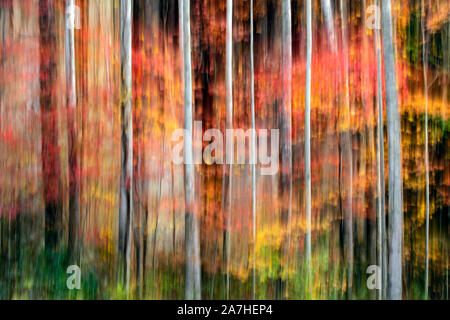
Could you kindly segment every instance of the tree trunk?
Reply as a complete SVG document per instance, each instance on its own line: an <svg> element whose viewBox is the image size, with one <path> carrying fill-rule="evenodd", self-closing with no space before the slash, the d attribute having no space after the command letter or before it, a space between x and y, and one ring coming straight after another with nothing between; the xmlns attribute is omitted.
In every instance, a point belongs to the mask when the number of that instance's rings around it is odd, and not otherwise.
<svg viewBox="0 0 450 320"><path fill-rule="evenodd" d="M223 215L224 213L223 253L226 270L225 271L225 295L226 299L229 299L230 284L230 258L231 254L230 241L230 237L232 197L232 171L234 158L232 156L234 150L226 148L226 158L231 160L231 162L224 166L222 205ZM226 129L233 129L233 89L232 85L233 71L232 64L233 58L232 54L233 38L233 0L227 0L226 15L226 64L225 75L226 97Z"/></svg>
<svg viewBox="0 0 450 320"><path fill-rule="evenodd" d="M377 158L377 165L378 177L377 181L378 205L377 203L378 211L378 263L381 268L382 275L381 292L381 298L386 300L387 294L387 265L386 242L385 202L385 186L384 163L384 135L383 112L382 76L381 75L381 42L379 29L377 29L375 33L377 64L377 97L378 119ZM379 0L375 3L379 8Z"/></svg>
<svg viewBox="0 0 450 320"><path fill-rule="evenodd" d="M254 300L256 297L256 261L255 263L256 254L255 250L256 246L256 143L255 110L254 80L254 25L253 14L253 0L250 0L250 38L251 80L251 113L252 131L251 152L252 162L251 160L252 170L252 229L253 251L252 281L252 299Z"/></svg>
<svg viewBox="0 0 450 320"><path fill-rule="evenodd" d="M287 238L281 249L282 266L287 267L288 254L290 245L291 206L292 190L292 131L291 107L292 93L292 36L291 13L291 5L290 0L282 0L282 66L281 73L284 93L283 91L279 120L280 118L281 160L280 191L281 211L281 219L282 231L287 234ZM280 295L286 297L286 281L282 279L282 274L280 274Z"/></svg>
<svg viewBox="0 0 450 320"><path fill-rule="evenodd" d="M120 0L120 33L121 55L121 167L119 217L119 250L121 263L122 280L127 290L129 288L130 270L131 236L133 205L132 198L133 182L132 178L133 158L133 140L132 117L132 41L131 37L132 17L132 0Z"/></svg>
<svg viewBox="0 0 450 320"><path fill-rule="evenodd" d="M348 269L347 276L347 288L350 298L352 298L353 263L353 225L352 202L353 165L352 142L351 130L350 103L349 80L349 70L347 21L347 8L344 0L340 0L341 18L342 42L344 58L345 105L346 111L345 110L346 120L346 131L343 138L343 154L347 157L346 166L347 171L345 175L348 184L347 199L347 206L345 212L345 223L346 245Z"/></svg>
<svg viewBox="0 0 450 320"><path fill-rule="evenodd" d="M4 77L4 66L6 58L6 19L7 9L4 2L0 4L0 29L1 43L0 58L1 72L1 76ZM2 132L3 124L4 97L4 93L5 89L3 84L0 88L0 132ZM0 218L0 245L1 243L1 220ZM0 247L1 249L1 244Z"/></svg>
<svg viewBox="0 0 450 320"><path fill-rule="evenodd" d="M66 92L67 98L66 102L67 114L68 138L69 181L69 224L68 245L69 257L75 262L77 259L76 244L78 243L80 206L79 200L80 196L80 175L79 166L77 112L76 111L76 85L75 62L74 27L75 9L74 0L66 0L66 15L65 38L65 55L66 77Z"/></svg>
<svg viewBox="0 0 450 320"><path fill-rule="evenodd" d="M368 140L367 147L369 153L365 150L361 149L360 167L363 171L358 172L358 176L374 176L374 170L376 167L376 160L374 156L376 153L375 141L376 121L376 112L374 112L377 105L376 103L372 104L373 100L366 91L366 86L360 86L360 92L363 110L364 114L368 114L368 124L365 125L365 132L363 141ZM368 265L377 265L377 225L378 217L376 207L377 190L373 190L379 186L375 186L371 183L367 183L365 179L362 186L364 190L361 204L362 208L366 208L366 197L367 199L367 210L368 214L367 218L362 219L367 225L366 229L369 233L369 238L367 242L367 257ZM361 81L366 84L370 84L370 76L368 68L370 65L370 54L368 38L368 28L364 25L362 33L361 60ZM361 8L361 18L363 22L367 20L366 10L367 6L367 1L363 0ZM372 290L369 294L369 298L375 300L381 297L381 290ZM364 228L361 232L364 233Z"/></svg>
<svg viewBox="0 0 450 320"><path fill-rule="evenodd" d="M284 94L282 100L280 120L281 138L281 152L282 162L281 183L283 208L281 218L282 222L286 224L290 222L291 215L289 203L290 203L290 194L292 183L292 134L291 129L292 125L291 112L292 86L292 45L291 22L291 9L290 0L283 0L282 5L282 74Z"/></svg>
<svg viewBox="0 0 450 320"><path fill-rule="evenodd" d="M4 68L6 48L5 36L6 30L5 31L6 25L6 9L3 2L0 5L0 29L1 41L0 64L1 67L0 72L0 76L4 78ZM4 90L4 85L0 85L0 132L4 132L2 130L3 117L4 94L5 88ZM4 255L3 254L3 220L0 216L0 256Z"/></svg>
<svg viewBox="0 0 450 320"><path fill-rule="evenodd" d="M185 88L184 92L185 100L185 126L184 149L185 177L185 232L186 254L185 298L188 300L197 299L201 299L200 260L200 252L199 233L198 218L195 205L195 189L194 172L193 149L193 117L192 94L191 44L190 23L190 0L183 0L183 5L184 57L184 70L185 80L184 78Z"/></svg>
<svg viewBox="0 0 450 320"><path fill-rule="evenodd" d="M323 15L326 25L329 43L329 44L333 53L336 51L336 40L333 15L333 9L330 0L321 0L321 4Z"/></svg>
<svg viewBox="0 0 450 320"><path fill-rule="evenodd" d="M423 69L424 85L425 107L425 167L426 187L426 191L425 195L426 199L426 222L425 226L426 230L425 245L425 274L424 295L424 299L428 299L428 289L429 267L429 165L428 142L428 81L427 74L428 70L427 66L428 62L427 55L427 40L425 28L425 21L426 13L424 5L424 0L421 0L421 16L422 38L423 43L422 54Z"/></svg>
<svg viewBox="0 0 450 320"><path fill-rule="evenodd" d="M308 270L310 270L311 262L311 157L310 134L310 116L311 108L310 110L311 96L311 80L312 46L312 17L311 0L307 0L306 3L307 38L306 49L306 73L305 96L305 201L306 223L306 261Z"/></svg>
<svg viewBox="0 0 450 320"><path fill-rule="evenodd" d="M60 165L58 139L57 106L57 101L54 89L57 77L56 70L56 53L55 10L53 0L40 0L39 5L40 50L40 94L41 116L43 178L45 209L45 243L46 249L55 249L61 237L62 223L62 196L60 178Z"/></svg>
<svg viewBox="0 0 450 320"><path fill-rule="evenodd" d="M385 79L388 133L389 155L389 260L389 298L392 300L398 300L402 299L402 236L403 225L402 202L401 149L400 115L398 110L394 50L394 43L392 33L391 0L382 0L382 18L383 48Z"/></svg>
<svg viewBox="0 0 450 320"><path fill-rule="evenodd" d="M181 74L181 83L183 84L184 79L184 68L183 70L184 62L184 37L183 8L183 1L185 0L178 0L178 5L179 13L178 11L179 17L179 46L180 54ZM182 84L181 88L183 89L183 85Z"/></svg>

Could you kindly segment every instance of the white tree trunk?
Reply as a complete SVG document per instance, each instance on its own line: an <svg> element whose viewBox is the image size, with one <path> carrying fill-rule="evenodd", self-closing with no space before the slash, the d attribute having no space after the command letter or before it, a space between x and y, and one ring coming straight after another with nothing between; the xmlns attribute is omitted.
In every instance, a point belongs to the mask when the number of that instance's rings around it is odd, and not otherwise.
<svg viewBox="0 0 450 320"><path fill-rule="evenodd" d="M392 300L398 300L402 299L402 242L403 234L402 191L401 160L401 140L400 117L397 100L396 77L395 66L393 33L392 31L391 0L382 0L382 20L383 48L385 79L386 96L387 118L388 133L389 155L389 260L389 298Z"/></svg>
<svg viewBox="0 0 450 320"><path fill-rule="evenodd" d="M387 281L386 272L387 266L386 243L385 202L385 186L384 163L384 135L383 112L382 76L381 75L381 42L379 29L377 29L375 33L377 64L377 97L378 119L377 158L377 169L378 173L377 186L378 199L377 197L378 207L378 263L381 268L382 274L382 288L380 291L382 299L386 299L387 290ZM379 8L379 0L375 3Z"/></svg>
<svg viewBox="0 0 450 320"><path fill-rule="evenodd" d="M191 45L190 22L190 0L183 0L183 22L184 44L184 80L185 88L184 92L185 100L185 123L184 152L185 174L185 234L186 256L185 298L188 300L197 299L201 299L200 258L199 228L198 223L198 217L195 204L195 183L193 153L193 116L192 93Z"/></svg>
<svg viewBox="0 0 450 320"><path fill-rule="evenodd" d="M233 0L227 0L226 15L226 62L225 75L226 97L226 129L233 129L233 106L232 69L232 65L233 55L232 51L233 39ZM230 285L230 259L231 255L230 240L231 214L231 210L232 204L231 200L232 194L232 164L234 158L228 166L224 165L224 170L223 207L225 225L224 236L224 256L226 267L226 298L229 299ZM228 146L227 144L226 157L233 154L232 150L228 150Z"/></svg>
<svg viewBox="0 0 450 320"><path fill-rule="evenodd" d="M123 277L126 289L129 289L130 273L131 234L133 207L132 197L133 183L132 177L133 161L133 140L132 117L132 42L131 34L132 30L132 0L120 0L120 32L121 54L121 154L121 167L119 217L119 251L121 255Z"/></svg>
<svg viewBox="0 0 450 320"><path fill-rule="evenodd" d="M425 169L426 185L426 191L425 195L426 199L426 222L425 226L426 230L425 245L425 274L424 295L424 299L428 299L428 289L429 267L429 165L428 142L428 81L427 74L428 70L427 65L427 40L425 32L425 19L426 13L424 5L424 0L421 0L421 12L422 10L421 19L423 47L422 51L423 69L424 85L425 107Z"/></svg>
<svg viewBox="0 0 450 320"><path fill-rule="evenodd" d="M77 150L78 138L77 116L76 107L76 88L75 57L74 28L73 20L67 22L68 14L75 14L74 0L66 0L66 15L65 38L65 56L66 78L66 93L67 97L66 101L67 115L69 174L69 220L68 250L72 260L76 263L76 245L78 241L79 227L79 214L80 178L78 165L79 163Z"/></svg>

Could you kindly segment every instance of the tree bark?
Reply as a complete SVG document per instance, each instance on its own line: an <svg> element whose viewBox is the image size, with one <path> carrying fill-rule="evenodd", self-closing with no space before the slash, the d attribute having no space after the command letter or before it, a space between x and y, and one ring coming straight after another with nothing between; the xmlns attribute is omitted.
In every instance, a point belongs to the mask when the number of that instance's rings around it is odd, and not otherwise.
<svg viewBox="0 0 450 320"><path fill-rule="evenodd" d="M336 40L334 23L333 14L333 9L330 0L321 0L321 5L324 18L326 25L329 42L332 52L336 52Z"/></svg>
<svg viewBox="0 0 450 320"><path fill-rule="evenodd" d="M69 171L69 216L68 249L70 259L76 262L77 258L76 246L78 242L79 230L80 200L80 178L78 138L78 131L76 105L77 104L76 95L75 51L74 36L74 26L73 21L75 13L75 7L74 0L66 0L66 15L65 38L65 56L66 78L66 105L68 133L68 149ZM67 16L72 14L72 17Z"/></svg>
<svg viewBox="0 0 450 320"><path fill-rule="evenodd" d="M131 36L132 22L132 0L120 0L120 33L121 55L121 167L119 217L119 251L121 263L122 280L127 290L129 288L130 274L131 235L133 206L132 196L133 184L133 179L132 174L133 170L133 144L132 109L132 40Z"/></svg>
<svg viewBox="0 0 450 320"><path fill-rule="evenodd" d="M403 224L402 201L401 150L400 116L397 101L396 76L395 68L394 47L392 33L391 0L382 0L382 20L383 48L385 79L388 133L389 155L389 260L389 298L392 300L398 300L402 299L402 236Z"/></svg>
<svg viewBox="0 0 450 320"><path fill-rule="evenodd" d="M280 190L281 223L283 235L287 234L287 238L282 245L281 250L281 268L287 268L288 264L288 256L290 244L291 213L292 211L291 203L292 195L292 129L291 109L292 91L292 34L291 11L291 5L290 0L282 0L282 19L282 58L281 75L283 86L283 93L281 101L279 120L280 135L281 143L280 147L281 157ZM279 281L279 289L280 297L286 297L286 280L283 279L282 270L280 270Z"/></svg>
<svg viewBox="0 0 450 320"><path fill-rule="evenodd" d="M184 80L185 88L184 92L185 100L185 126L184 149L185 177L185 232L186 254L185 298L188 300L196 299L197 300L201 299L200 260L199 228L195 202L195 183L193 153L193 117L192 94L191 45L190 22L190 0L183 0L183 11L184 51Z"/></svg>
<svg viewBox="0 0 450 320"><path fill-rule="evenodd" d="M256 254L255 250L256 246L256 142L255 109L254 80L254 33L253 6L253 0L250 0L250 43L251 77L251 120L252 130L251 153L252 160L251 164L252 168L252 229L253 251L252 281L252 299L254 300L256 297L256 261L255 263Z"/></svg>
<svg viewBox="0 0 450 320"><path fill-rule="evenodd" d="M62 196L60 178L60 165L58 139L57 99L54 90L57 76L56 71L56 49L55 16L55 9L53 0L40 0L39 5L40 52L40 95L41 117L43 178L45 209L45 248L50 250L55 249L61 237L62 223Z"/></svg>
<svg viewBox="0 0 450 320"><path fill-rule="evenodd" d="M381 42L379 29L377 29L375 33L377 64L377 97L378 119L377 155L376 153L377 161L377 169L378 173L377 186L378 199L377 197L378 215L378 263L381 268L382 278L381 298L386 300L387 294L387 265L386 242L385 200L385 185L384 162L384 135L383 112L382 76L381 75ZM375 3L379 8L379 0Z"/></svg>
<svg viewBox="0 0 450 320"><path fill-rule="evenodd" d="M310 127L310 115L311 109L310 105L311 101L311 74L312 52L312 17L311 0L306 0L307 41L306 46L306 73L305 96L305 201L306 223L306 261L308 270L310 270L311 262L311 162Z"/></svg>
<svg viewBox="0 0 450 320"><path fill-rule="evenodd" d="M428 299L428 289L429 267L429 204L429 168L428 133L428 81L427 74L428 70L427 66L428 62L427 55L427 40L425 28L425 21L426 13L424 4L424 0L421 0L421 16L422 38L423 43L422 54L423 69L424 85L425 107L425 152L425 167L426 189L425 195L426 199L426 221L425 226L426 230L425 243L425 272L424 295L424 299Z"/></svg>
<svg viewBox="0 0 450 320"><path fill-rule="evenodd" d="M347 127L343 139L343 152L347 159L346 161L347 165L346 167L347 171L345 175L348 184L347 199L347 206L345 212L345 225L346 241L347 261L348 265L347 274L347 288L350 298L352 298L353 262L353 213L352 215L353 167L352 140L351 129L350 104L349 73L348 43L347 24L347 6L344 0L340 0L341 18L342 42L344 58L344 71L345 93L345 104L346 112L345 110Z"/></svg>
<svg viewBox="0 0 450 320"><path fill-rule="evenodd" d="M230 239L231 220L232 194L232 173L234 157L231 157L231 162L224 165L224 178L223 185L222 208L224 216L223 250L224 250L223 254L226 268L225 273L225 295L226 299L229 299L230 286L230 260L231 256ZM226 129L233 129L233 86L232 88L233 70L232 66L233 58L232 48L233 46L233 0L227 0L226 15L226 58L225 75L226 97ZM233 150L226 148L226 158L233 155Z"/></svg>

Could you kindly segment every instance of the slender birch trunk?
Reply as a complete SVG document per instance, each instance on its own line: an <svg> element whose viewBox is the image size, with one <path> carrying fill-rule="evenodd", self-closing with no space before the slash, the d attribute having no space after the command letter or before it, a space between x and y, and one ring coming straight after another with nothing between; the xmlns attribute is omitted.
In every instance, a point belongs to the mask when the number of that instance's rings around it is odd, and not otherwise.
<svg viewBox="0 0 450 320"><path fill-rule="evenodd" d="M193 155L193 117L192 94L191 45L190 22L190 0L183 0L183 22L184 44L184 80L185 88L184 92L185 102L185 126L184 149L185 177L185 232L186 254L185 298L188 300L196 299L197 300L201 299L200 261L200 252L199 233L198 218L195 203L195 179Z"/></svg>
<svg viewBox="0 0 450 320"><path fill-rule="evenodd" d="M427 74L428 70L427 63L428 65L427 52L427 40L425 28L425 19L426 13L424 4L424 0L421 0L421 18L422 36L423 46L422 53L423 69L424 85L425 107L425 167L426 189L425 198L426 196L426 222L425 226L426 230L425 245L425 272L424 295L424 299L428 299L428 289L429 267L429 204L429 164L428 141L428 81Z"/></svg>
<svg viewBox="0 0 450 320"><path fill-rule="evenodd" d="M394 49L393 31L390 0L382 0L382 20L383 48L385 79L388 133L389 155L389 260L389 298L392 300L398 300L402 299L402 240L403 236L402 189L401 162L401 143L400 116L398 108L397 99L396 79Z"/></svg>
<svg viewBox="0 0 450 320"><path fill-rule="evenodd" d="M378 119L377 155L376 153L377 161L378 180L377 178L378 208L378 263L381 268L382 273L381 284L382 288L380 291L382 300L386 299L387 295L387 265L386 242L385 202L385 185L384 162L384 135L383 112L382 76L381 75L381 46L380 31L378 28L375 32L377 63L377 97ZM379 6L379 0L375 2L378 8Z"/></svg>
<svg viewBox="0 0 450 320"><path fill-rule="evenodd" d="M75 62L74 26L75 12L74 0L66 0L66 15L65 38L65 55L66 77L66 104L67 114L68 136L69 182L69 220L68 249L70 258L75 262L76 260L76 246L78 242L79 228L79 215L80 205L79 201L80 193L80 181L78 145L78 131L76 105L76 85Z"/></svg>
<svg viewBox="0 0 450 320"><path fill-rule="evenodd" d="M256 254L255 250L256 246L256 143L255 110L254 80L254 35L253 4L253 0L250 0L250 54L251 76L251 112L252 132L251 151L252 181L252 230L253 252L252 279L252 299L254 300L256 297L256 260L255 262Z"/></svg>
<svg viewBox="0 0 450 320"><path fill-rule="evenodd" d="M231 254L230 247L231 208L232 184L232 170L234 158L232 149L229 149L227 143L226 157L231 160L229 164L224 166L224 174L223 201L224 225L224 258L226 267L225 290L226 290L225 295L227 299L229 299L230 285L230 258ZM225 75L226 97L226 129L233 129L233 104L232 71L232 52L233 30L233 0L227 0L226 15L226 66Z"/></svg>
<svg viewBox="0 0 450 320"><path fill-rule="evenodd" d="M131 37L132 21L132 0L120 0L120 33L121 55L121 156L120 200L119 215L119 249L121 261L120 272L122 272L123 279L121 279L128 291L129 286L130 274L131 235L133 208L132 196L133 184L132 176L133 162L133 140L132 117L132 41Z"/></svg>
<svg viewBox="0 0 450 320"><path fill-rule="evenodd" d="M312 17L311 0L307 0L306 3L307 38L306 49L306 73L305 96L305 201L306 223L306 261L308 270L310 270L311 264L311 157L310 134L310 119L311 87L312 40Z"/></svg>

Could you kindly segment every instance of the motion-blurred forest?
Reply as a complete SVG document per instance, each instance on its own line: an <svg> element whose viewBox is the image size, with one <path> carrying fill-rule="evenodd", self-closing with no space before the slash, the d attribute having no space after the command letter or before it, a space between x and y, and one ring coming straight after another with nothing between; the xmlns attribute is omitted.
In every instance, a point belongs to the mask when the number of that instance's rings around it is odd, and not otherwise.
<svg viewBox="0 0 450 320"><path fill-rule="evenodd" d="M448 299L450 187L450 124L449 87L450 1L439 0L0 0L0 299ZM192 135L192 121L202 121L203 130L233 128L280 129L280 163L277 175L261 176L260 165L173 164L171 132L183 127ZM69 290L66 284L68 265L81 267L81 289ZM368 266L379 266L378 290L368 288ZM185 142L185 155L200 147ZM69 9L76 8L74 21L68 23Z"/></svg>

